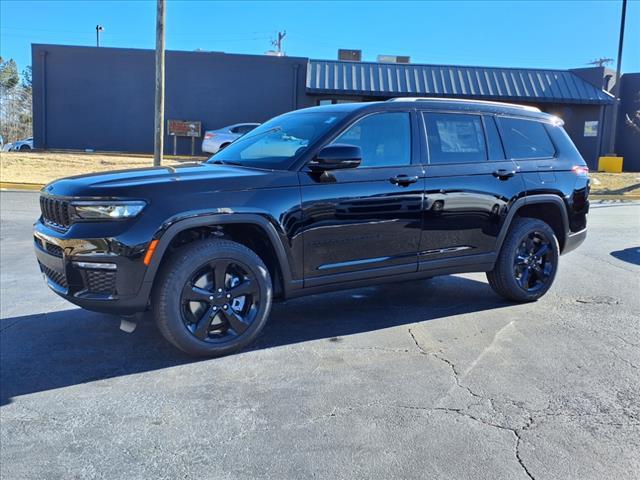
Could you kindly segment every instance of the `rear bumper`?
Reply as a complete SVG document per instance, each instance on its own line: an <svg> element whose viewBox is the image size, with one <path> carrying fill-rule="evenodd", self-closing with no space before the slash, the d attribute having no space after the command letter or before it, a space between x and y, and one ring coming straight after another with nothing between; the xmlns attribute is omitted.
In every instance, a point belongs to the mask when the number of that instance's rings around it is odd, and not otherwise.
<svg viewBox="0 0 640 480"><path fill-rule="evenodd" d="M571 232L568 234L563 248L561 254L565 254L570 252L574 250L582 244L586 238L587 234L587 228L585 228L578 232Z"/></svg>

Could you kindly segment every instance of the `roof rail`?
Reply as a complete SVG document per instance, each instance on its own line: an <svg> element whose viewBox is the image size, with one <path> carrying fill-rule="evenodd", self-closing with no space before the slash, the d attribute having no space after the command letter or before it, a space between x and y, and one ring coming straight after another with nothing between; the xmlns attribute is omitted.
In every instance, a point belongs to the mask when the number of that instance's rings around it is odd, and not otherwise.
<svg viewBox="0 0 640 480"><path fill-rule="evenodd" d="M395 102L401 101L414 102L420 101L441 102L450 102L469 103L485 105L490 105L510 107L535 112L542 112L539 108L530 106L493 101L478 100L470 99L449 98L431 97L395 97L386 101Z"/></svg>

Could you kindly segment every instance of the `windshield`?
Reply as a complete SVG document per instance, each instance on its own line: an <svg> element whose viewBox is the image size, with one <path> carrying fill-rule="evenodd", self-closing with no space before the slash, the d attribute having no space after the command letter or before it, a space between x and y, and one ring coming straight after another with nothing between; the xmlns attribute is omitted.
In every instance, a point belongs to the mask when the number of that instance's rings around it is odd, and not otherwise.
<svg viewBox="0 0 640 480"><path fill-rule="evenodd" d="M206 163L227 163L259 168L283 170L288 168L293 162L306 148L338 122L346 114L342 112L293 112L276 117L256 128L247 134L241 137L209 159Z"/></svg>

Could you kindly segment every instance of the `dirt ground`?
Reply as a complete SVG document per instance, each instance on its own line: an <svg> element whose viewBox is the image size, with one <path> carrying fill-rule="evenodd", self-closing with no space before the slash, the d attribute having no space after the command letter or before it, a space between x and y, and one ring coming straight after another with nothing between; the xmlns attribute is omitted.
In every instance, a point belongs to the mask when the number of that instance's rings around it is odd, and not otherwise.
<svg viewBox="0 0 640 480"><path fill-rule="evenodd" d="M58 178L94 172L135 168L150 167L153 163L153 155L133 155L98 153L80 153L38 152L34 153L12 152L0 152L0 181L10 183L45 184ZM164 165L173 165L203 160L207 157L165 156Z"/></svg>
<svg viewBox="0 0 640 480"><path fill-rule="evenodd" d="M38 152L34 153L10 152L1 152L0 157L0 182L9 183L45 184L58 178L95 172L152 166L153 159L151 155L136 155L97 153ZM640 195L640 172L627 172L620 174L601 173L591 172L593 194L621 195ZM173 165L203 160L207 157L165 156L164 165Z"/></svg>

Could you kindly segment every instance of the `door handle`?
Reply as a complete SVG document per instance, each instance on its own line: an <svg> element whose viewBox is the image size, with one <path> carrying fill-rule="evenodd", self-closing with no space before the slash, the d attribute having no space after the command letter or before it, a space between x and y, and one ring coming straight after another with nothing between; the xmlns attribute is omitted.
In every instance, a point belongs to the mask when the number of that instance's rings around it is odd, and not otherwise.
<svg viewBox="0 0 640 480"><path fill-rule="evenodd" d="M493 176L500 179L501 180L506 180L514 176L515 176L516 172L517 171L513 170L500 169L493 172Z"/></svg>
<svg viewBox="0 0 640 480"><path fill-rule="evenodd" d="M389 180L392 184L405 187L418 181L419 177L417 176L410 176L402 174L394 177L391 177Z"/></svg>

